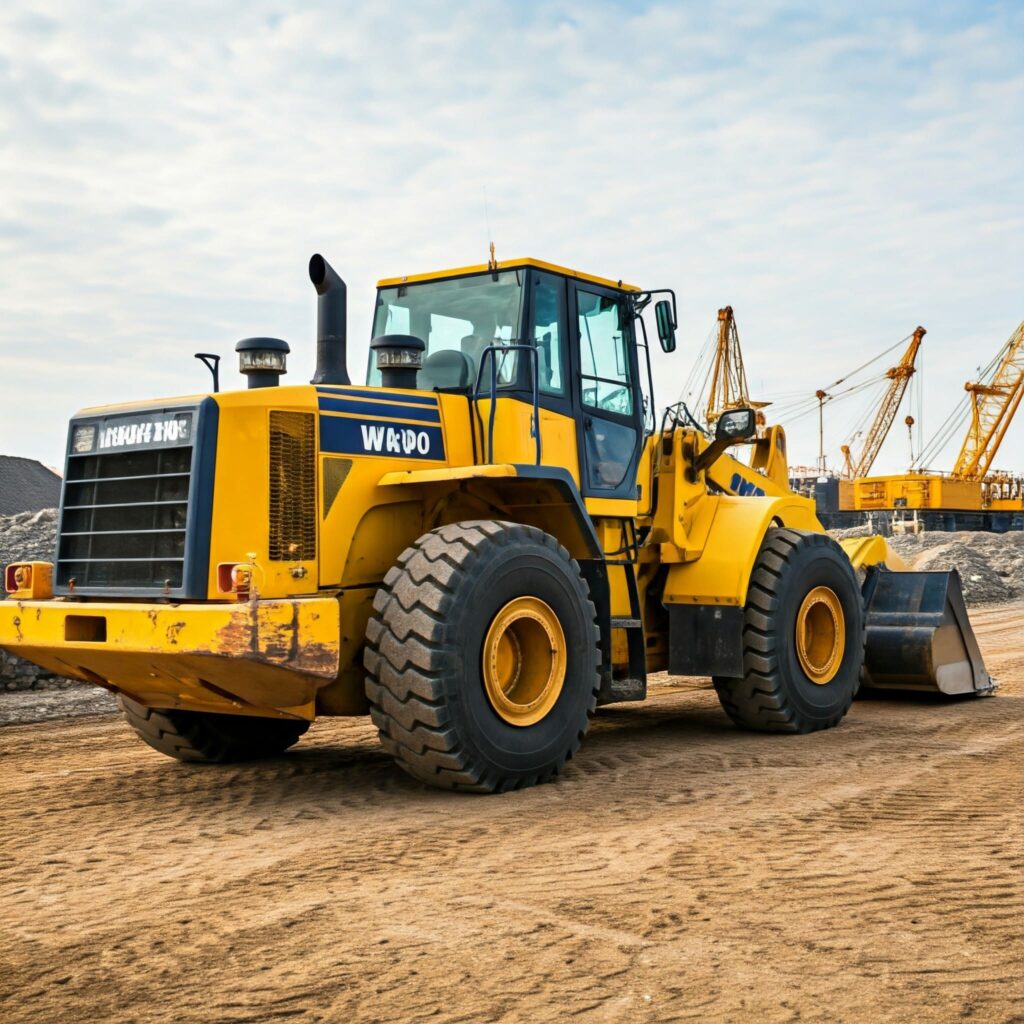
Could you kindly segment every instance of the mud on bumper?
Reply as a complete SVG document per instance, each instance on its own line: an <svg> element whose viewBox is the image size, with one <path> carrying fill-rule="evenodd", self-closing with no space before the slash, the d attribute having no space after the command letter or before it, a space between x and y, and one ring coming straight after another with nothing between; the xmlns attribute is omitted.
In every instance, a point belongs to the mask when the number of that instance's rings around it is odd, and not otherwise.
<svg viewBox="0 0 1024 1024"><path fill-rule="evenodd" d="M59 601L0 601L0 646L59 675L91 682L153 707L313 719L316 692L338 676L340 656L340 604L334 597L264 600L233 604L132 604Z"/></svg>

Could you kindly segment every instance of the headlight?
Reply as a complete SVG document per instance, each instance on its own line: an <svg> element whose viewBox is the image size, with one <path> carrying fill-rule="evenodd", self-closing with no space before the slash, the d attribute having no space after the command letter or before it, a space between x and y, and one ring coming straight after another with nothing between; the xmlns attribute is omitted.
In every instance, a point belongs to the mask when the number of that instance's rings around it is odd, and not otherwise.
<svg viewBox="0 0 1024 1024"><path fill-rule="evenodd" d="M378 370L389 367L422 367L422 352L409 349L379 349L376 353L376 362Z"/></svg>
<svg viewBox="0 0 1024 1024"><path fill-rule="evenodd" d="M240 351L240 369L242 373L254 370L269 370L284 373L286 369L286 356L285 352L267 350Z"/></svg>
<svg viewBox="0 0 1024 1024"><path fill-rule="evenodd" d="M248 387L276 386L281 375L286 373L286 357L290 350L288 343L280 339L262 337L244 338L236 344L235 348L239 356L239 371L247 377Z"/></svg>

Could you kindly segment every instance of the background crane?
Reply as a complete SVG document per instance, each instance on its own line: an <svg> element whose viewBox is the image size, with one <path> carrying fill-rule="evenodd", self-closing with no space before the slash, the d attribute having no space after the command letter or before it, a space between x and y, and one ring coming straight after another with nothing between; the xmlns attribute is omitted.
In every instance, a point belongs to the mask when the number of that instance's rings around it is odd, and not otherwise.
<svg viewBox="0 0 1024 1024"><path fill-rule="evenodd" d="M977 381L965 384L965 395L930 439L913 463L912 471L926 472L960 430L966 429L959 453L949 476L961 480L981 480L991 472L992 464L1024 395L1024 322L1021 322L988 364L980 369Z"/></svg>
<svg viewBox="0 0 1024 1024"><path fill-rule="evenodd" d="M851 447L847 443L841 446L844 461L843 476L848 479L865 476L869 473L889 432L915 369L916 360L926 329L919 325L912 334L910 342L899 363L886 372L889 383L877 408L875 416L866 434L856 459L851 454ZM913 423L912 418L908 427Z"/></svg>
<svg viewBox="0 0 1024 1024"><path fill-rule="evenodd" d="M999 352L993 362L995 367L991 375L979 382L967 383L965 389L969 395L971 416L968 430L952 472L952 476L964 479L983 479L987 476L1004 437L1024 394L1024 321L1022 321Z"/></svg>
<svg viewBox="0 0 1024 1024"><path fill-rule="evenodd" d="M921 423L921 343L926 330L920 326L911 333L814 393L798 392L778 396L774 409L775 418L789 425L813 414L818 416L819 424L819 455L815 472L829 476L826 453L825 408L838 402L846 408L858 405L856 417L841 435L845 441L839 446L844 460L838 476L846 480L866 474L876 461L909 388L911 404L917 390L918 417L909 416L906 421L909 430L916 425L920 437ZM902 347L904 352L897 364L882 372L877 369L878 363ZM859 445L855 456L852 446L859 440ZM860 395L860 402L853 402Z"/></svg>
<svg viewBox="0 0 1024 1024"><path fill-rule="evenodd" d="M965 384L965 395L922 449L908 473L891 476L857 477L840 498L840 510L909 512L928 529L990 529L999 531L1024 528L1024 479L993 471L992 465L1024 395L1024 325L1022 321L986 367L980 369L977 381ZM966 424L966 431L955 464L948 474L929 468Z"/></svg>
<svg viewBox="0 0 1024 1024"><path fill-rule="evenodd" d="M728 306L718 310L718 324L717 341L706 408L706 421L710 426L725 411L741 407L749 407L759 410L771 403L751 401L736 324L732 307Z"/></svg>

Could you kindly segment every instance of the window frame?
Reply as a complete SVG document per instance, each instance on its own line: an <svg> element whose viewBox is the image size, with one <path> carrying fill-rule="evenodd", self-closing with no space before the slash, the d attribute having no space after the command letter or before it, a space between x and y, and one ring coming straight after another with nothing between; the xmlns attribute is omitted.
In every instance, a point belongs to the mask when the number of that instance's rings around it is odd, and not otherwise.
<svg viewBox="0 0 1024 1024"><path fill-rule="evenodd" d="M493 276L493 272L488 270L483 272L477 271L428 280L378 286L375 290L375 298L370 320L372 334L382 293L391 289L404 287L413 288L419 285ZM503 274L508 273L520 275L519 332L522 336L524 320L529 307L530 275L532 268L525 266L503 267L497 272ZM504 395L526 389L531 393L528 400L532 402L532 382L522 386L515 380L503 384L499 383L498 390ZM380 387L380 382L371 382L375 371L374 352L369 350L367 360L367 367L363 386L372 387ZM454 393L471 394L476 381L472 381L468 388L455 387L438 389L440 393ZM520 339L512 338L509 343L515 344ZM490 377L485 374L485 382Z"/></svg>
<svg viewBox="0 0 1024 1024"><path fill-rule="evenodd" d="M533 320L535 304L535 293L538 282L543 278L558 282L562 292L561 310L562 314L558 335L558 346L561 374L564 384L563 393L546 392L538 386L539 402L541 407L572 416L572 395L574 384L574 377L568 342L570 327L568 282L564 275L531 267L527 279L524 315L520 322L524 327L522 340L538 351L533 333L534 327ZM532 402L532 369L528 364L533 360L522 360L520 373L522 377L521 386L527 401ZM537 364L539 370L539 355Z"/></svg>
<svg viewBox="0 0 1024 1024"><path fill-rule="evenodd" d="M571 346L573 414L577 425L577 445L580 468L581 492L584 496L637 499L637 472L643 447L646 442L642 401L637 401L639 389L640 371L635 322L628 293L580 279L567 279L567 284L571 284L567 314L574 333ZM582 346L577 297L579 291L611 298L619 303L624 312L624 344L630 379L628 386L633 392L633 409L630 415L623 414L583 404L583 381L594 376L582 373ZM618 486L606 488L593 487L590 482L585 432L588 418L597 418L633 428L635 435L634 447L628 470ZM593 378L622 386L623 381L604 378Z"/></svg>

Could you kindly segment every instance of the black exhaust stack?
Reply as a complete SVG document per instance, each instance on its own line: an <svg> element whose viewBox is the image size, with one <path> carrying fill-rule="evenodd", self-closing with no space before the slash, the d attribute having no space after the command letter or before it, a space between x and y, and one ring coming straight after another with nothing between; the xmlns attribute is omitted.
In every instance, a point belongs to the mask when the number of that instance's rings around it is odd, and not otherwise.
<svg viewBox="0 0 1024 1024"><path fill-rule="evenodd" d="M315 374L311 384L330 384L351 385L347 369L347 289L344 281L319 253L311 257L309 264L309 276L318 294L317 337L317 353Z"/></svg>

